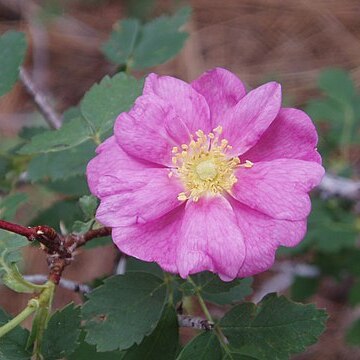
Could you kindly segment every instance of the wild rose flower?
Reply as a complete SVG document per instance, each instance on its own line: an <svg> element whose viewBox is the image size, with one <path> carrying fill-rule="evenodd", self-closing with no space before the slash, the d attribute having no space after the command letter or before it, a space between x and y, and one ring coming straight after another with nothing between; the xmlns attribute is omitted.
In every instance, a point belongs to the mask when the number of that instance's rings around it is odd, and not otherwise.
<svg viewBox="0 0 360 360"><path fill-rule="evenodd" d="M316 150L317 133L309 117L303 111L281 107L281 87L273 81L246 93L244 86L235 75L225 69L217 68L205 73L190 84L172 77L150 74L146 79L143 92L129 112L120 114L115 123L115 134L98 147L96 157L88 164L87 175L90 189L101 201L96 217L101 223L112 228L113 240L122 252L145 261L155 261L165 270L185 277L190 274L206 270L218 273L221 279L226 280L253 275L269 268L273 263L276 249L281 245L296 246L306 233L306 220L311 208L308 192L319 183L324 173L320 157Z"/></svg>

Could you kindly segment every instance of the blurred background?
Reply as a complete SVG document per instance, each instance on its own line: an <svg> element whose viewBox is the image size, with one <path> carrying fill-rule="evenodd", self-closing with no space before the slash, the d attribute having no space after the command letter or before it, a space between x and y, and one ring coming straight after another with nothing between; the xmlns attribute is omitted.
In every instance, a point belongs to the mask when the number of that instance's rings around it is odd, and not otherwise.
<svg viewBox="0 0 360 360"><path fill-rule="evenodd" d="M162 1L148 0L0 0L0 34L11 29L24 31L30 44L25 65L37 87L47 95L54 108L60 113L77 104L90 86L108 74L116 74L119 66L108 61L101 50L101 45L108 40L114 24L121 19L134 17L146 22L163 14L172 14L182 6L191 6L192 14L184 29L190 34L184 46L175 58L157 67L132 72L138 78L151 71L176 76L189 82L208 69L217 66L224 67L235 73L251 88L270 80L277 80L283 85L284 105L302 108L312 115L320 134L319 148L329 175L328 181L314 196L314 212L310 219L308 236L302 245L294 250L280 250L279 261L273 270L255 278L254 293L249 299L256 300L265 293L271 291L282 291L296 300L314 302L320 307L325 307L330 315L327 331L322 336L320 342L294 359L360 359L360 323L355 321L360 317L360 257L358 246L360 199L359 171L360 159L360 98L357 91L360 79L360 2L356 0L223 0ZM22 127L44 124L22 85L18 83L10 93L0 98L0 150L11 145ZM82 251L72 265L66 269L64 276L84 283L111 272L116 262L116 250L110 245L100 249ZM39 224L44 209L50 206L52 213L66 222L68 208L53 206L60 198L47 190L34 188L25 183L21 189L28 193L30 200L15 214L18 222ZM36 249L27 249L26 262L22 269L25 274L46 274L47 268L44 255ZM13 314L26 305L27 299L0 286L0 305ZM72 300L81 301L79 295L62 288L57 294L55 306L62 306Z"/></svg>

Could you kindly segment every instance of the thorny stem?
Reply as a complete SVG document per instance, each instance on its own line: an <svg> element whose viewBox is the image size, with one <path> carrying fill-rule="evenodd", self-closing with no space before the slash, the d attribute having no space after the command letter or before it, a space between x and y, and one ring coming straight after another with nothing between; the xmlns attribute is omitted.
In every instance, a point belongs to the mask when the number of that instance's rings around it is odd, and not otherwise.
<svg viewBox="0 0 360 360"><path fill-rule="evenodd" d="M26 308L22 311L19 314L4 325L0 327L0 338L5 335L10 331L20 324L26 319L34 312L36 311L39 306L39 302L35 299L31 299L28 304Z"/></svg>

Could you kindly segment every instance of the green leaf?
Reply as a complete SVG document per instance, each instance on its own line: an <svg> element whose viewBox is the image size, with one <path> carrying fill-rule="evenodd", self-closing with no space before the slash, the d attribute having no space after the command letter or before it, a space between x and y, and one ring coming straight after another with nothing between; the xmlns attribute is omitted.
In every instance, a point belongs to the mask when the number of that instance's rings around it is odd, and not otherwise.
<svg viewBox="0 0 360 360"><path fill-rule="evenodd" d="M82 212L78 205L78 202L75 200L63 200L55 203L49 207L43 210L32 220L32 224L36 225L41 224L46 224L49 226L53 227L56 231L60 231L60 221L64 224L68 231L70 231L74 222L74 219L82 219Z"/></svg>
<svg viewBox="0 0 360 360"><path fill-rule="evenodd" d="M86 170L86 167L91 158L95 157L95 151L96 145L91 139L79 145L66 150L55 152L51 152L37 155L30 161L28 169L28 176L32 182L47 179L57 180L62 179L67 179L71 177L84 174Z"/></svg>
<svg viewBox="0 0 360 360"><path fill-rule="evenodd" d="M30 360L31 356L31 351L26 349L27 340L30 333L27 330L20 327L17 327L3 337L0 338L0 360ZM0 311L0 326L6 324L12 318L5 313L1 308Z"/></svg>
<svg viewBox="0 0 360 360"><path fill-rule="evenodd" d="M13 86L17 80L19 75L19 69L24 60L26 50L27 46L25 34L21 32L9 31L0 37L0 97L9 91L10 91Z"/></svg>
<svg viewBox="0 0 360 360"><path fill-rule="evenodd" d="M140 35L141 25L139 19L126 19L116 23L112 32L110 38L102 47L103 52L110 61L116 64L122 65L128 62L133 53L136 42Z"/></svg>
<svg viewBox="0 0 360 360"><path fill-rule="evenodd" d="M129 19L121 21L116 24L108 42L103 45L102 49L107 58L114 63L120 65L126 65L138 70L164 63L176 55L181 50L188 35L187 33L179 31L179 28L185 24L190 16L191 12L190 8L186 7L181 9L172 16L162 16L151 21L142 26L138 19Z"/></svg>
<svg viewBox="0 0 360 360"><path fill-rule="evenodd" d="M112 128L116 118L121 112L128 111L133 104L136 98L141 95L143 85L143 81L138 81L134 78L123 73L120 73L111 78L107 76L104 77L99 84L93 85L89 91L85 95L81 103L81 113L88 122L94 134L100 135Z"/></svg>
<svg viewBox="0 0 360 360"><path fill-rule="evenodd" d="M92 240L87 242L82 248L88 250L96 248L102 246L107 246L113 244L112 239L110 236L105 236L107 237L103 237L92 239Z"/></svg>
<svg viewBox="0 0 360 360"><path fill-rule="evenodd" d="M78 197L83 195L88 194L89 190L85 176L75 176L65 180L50 181L48 182L42 182L43 185L50 190L65 195Z"/></svg>
<svg viewBox="0 0 360 360"><path fill-rule="evenodd" d="M290 354L302 351L308 346L314 343L325 328L325 323L327 316L324 310L317 310L313 304L305 305L292 302L282 296L278 297L274 294L269 294L257 305L250 303L244 303L236 306L228 312L220 322L220 326L224 334L229 341L230 347L238 352L261 360L288 359Z"/></svg>
<svg viewBox="0 0 360 360"><path fill-rule="evenodd" d="M350 290L349 297L349 302L351 306L355 306L359 304L360 302L360 282L358 278L355 283L352 286ZM360 343L360 340L359 341Z"/></svg>
<svg viewBox="0 0 360 360"><path fill-rule="evenodd" d="M19 151L20 154L28 154L45 153L62 151L76 146L84 142L93 136L88 124L83 118L77 117L64 124L60 129L46 131L34 136L29 143L24 145Z"/></svg>
<svg viewBox="0 0 360 360"><path fill-rule="evenodd" d="M85 220L89 220L94 218L95 216L95 212L98 205L98 200L95 196L91 195L84 195L79 199L79 203L81 210L82 210L85 217Z"/></svg>
<svg viewBox="0 0 360 360"><path fill-rule="evenodd" d="M229 282L222 282L217 275L209 272L203 272L191 277L197 286L198 290L200 290L204 298L208 301L222 305L242 301L244 298L252 293L251 285L252 283L252 278L249 278L241 280L237 279ZM193 295L196 291L190 282L185 282L181 285L181 289L184 291L185 295Z"/></svg>
<svg viewBox="0 0 360 360"><path fill-rule="evenodd" d="M21 204L27 200L27 195L24 193L14 193L16 194L9 195L5 197L0 200L0 219L9 221L13 219L15 215L17 210Z"/></svg>
<svg viewBox="0 0 360 360"><path fill-rule="evenodd" d="M69 356L68 360L123 360L123 356L125 355L125 352L116 351L110 352L104 352L98 353L96 350L96 346L88 344L84 340L85 336L85 332L83 331L80 337L80 344L77 348L74 353Z"/></svg>
<svg viewBox="0 0 360 360"><path fill-rule="evenodd" d="M45 359L52 360L61 359L68 356L75 351L78 344L77 341L80 334L80 307L75 307L74 304L70 304L52 315L49 321L43 337L41 352Z"/></svg>
<svg viewBox="0 0 360 360"><path fill-rule="evenodd" d="M164 274L162 270L156 263L152 262L150 262L142 261L132 257L128 257L126 261L126 271L145 272L150 273L160 278L163 278Z"/></svg>
<svg viewBox="0 0 360 360"><path fill-rule="evenodd" d="M187 7L181 9L172 16L162 16L144 25L141 38L134 51L133 60L133 68L139 70L161 64L173 58L182 48L188 36L188 34L184 32L179 32L179 28L186 23L191 13L191 9Z"/></svg>
<svg viewBox="0 0 360 360"><path fill-rule="evenodd" d="M349 329L347 330L346 335L346 341L349 345L356 346L360 346L360 319L357 319L357 320L353 322Z"/></svg>
<svg viewBox="0 0 360 360"><path fill-rule="evenodd" d="M355 89L354 84L348 72L342 69L332 68L333 69L328 69L321 72L318 83L320 88L326 93L326 95L337 100L338 101L346 103L350 103L355 95Z"/></svg>
<svg viewBox="0 0 360 360"><path fill-rule="evenodd" d="M127 349L135 343L139 343L143 340L144 336L149 335L155 328L161 316L166 296L166 288L164 282L159 278L151 274L139 272L130 272L126 274L112 277L105 280L103 285L96 288L93 292L88 295L89 299L84 305L82 311L82 315L85 322L85 328L87 332L86 341L91 344L96 344L98 351L110 351L118 349Z"/></svg>
<svg viewBox="0 0 360 360"><path fill-rule="evenodd" d="M299 276L295 276L295 278L291 288L291 296L292 300L302 302L309 298L311 296L315 294L318 288L319 284L319 278L315 277L316 278L303 277Z"/></svg>
<svg viewBox="0 0 360 360"><path fill-rule="evenodd" d="M175 359L175 355L178 347L178 325L177 316L174 308L167 306L164 310L163 314L154 331L142 341L139 345L135 345L128 350L123 358L125 360L151 359L162 360L168 360Z"/></svg>
<svg viewBox="0 0 360 360"><path fill-rule="evenodd" d="M183 349L176 359L177 360L194 360L192 359L201 360L222 360L223 356L221 347L217 337L214 332L205 332L192 339Z"/></svg>

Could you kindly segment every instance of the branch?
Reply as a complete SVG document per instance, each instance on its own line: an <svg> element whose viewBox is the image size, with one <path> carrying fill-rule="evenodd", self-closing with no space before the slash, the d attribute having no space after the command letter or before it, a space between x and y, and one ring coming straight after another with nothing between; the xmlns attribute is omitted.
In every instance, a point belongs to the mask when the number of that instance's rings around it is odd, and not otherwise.
<svg viewBox="0 0 360 360"><path fill-rule="evenodd" d="M67 279L61 278L59 282L59 286L71 291L83 293L83 294L88 293L92 290L91 287L85 284L78 283L74 281ZM45 283L48 279L46 275L40 274L37 274L33 275L25 275L24 278L26 280L34 283L41 284Z"/></svg>
<svg viewBox="0 0 360 360"><path fill-rule="evenodd" d="M185 315L177 315L179 327L188 327L200 330L203 330L208 331L213 329L214 327L214 323L213 323L208 320L198 317L194 317Z"/></svg>
<svg viewBox="0 0 360 360"><path fill-rule="evenodd" d="M46 225L33 227L25 227L2 220L0 220L0 228L26 237L30 241L38 240L42 245L43 249L48 255L47 259L49 268L49 275L48 279L54 283L59 284L63 272L66 266L70 264L73 259L73 255L76 249L82 246L92 239L109 235L111 234L111 228L104 227L97 229L91 230L83 234L71 234L63 235L58 233L52 228Z"/></svg>
<svg viewBox="0 0 360 360"><path fill-rule="evenodd" d="M36 86L25 69L22 66L20 69L20 79L27 91L32 97L34 102L44 117L46 121L51 128L56 129L60 128L62 123L61 118L49 103L45 96Z"/></svg>

